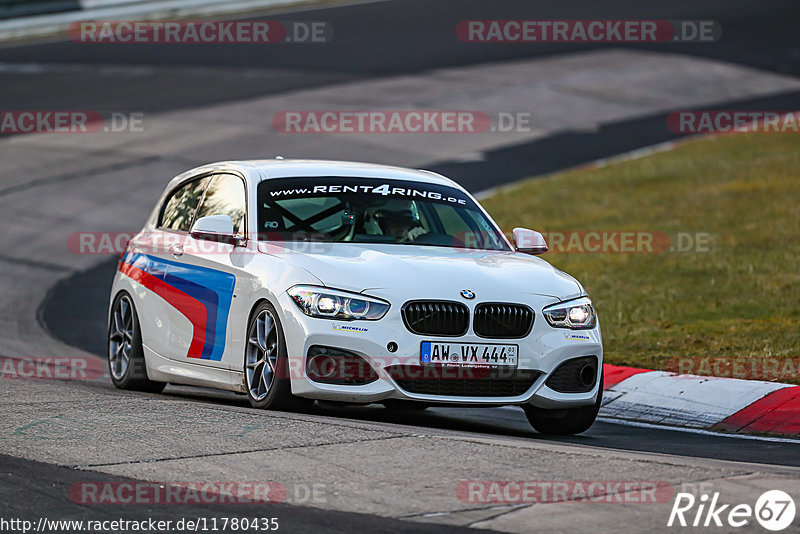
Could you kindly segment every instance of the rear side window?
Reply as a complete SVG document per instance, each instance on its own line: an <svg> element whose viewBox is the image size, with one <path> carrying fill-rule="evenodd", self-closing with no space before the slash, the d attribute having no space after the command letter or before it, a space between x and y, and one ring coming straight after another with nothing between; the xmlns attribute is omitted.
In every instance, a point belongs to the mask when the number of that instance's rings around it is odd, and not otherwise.
<svg viewBox="0 0 800 534"><path fill-rule="evenodd" d="M246 201L244 183L240 177L229 174L221 174L213 177L197 213L196 218L218 215L228 215L233 220L234 235L244 235L245 228Z"/></svg>
<svg viewBox="0 0 800 534"><path fill-rule="evenodd" d="M189 231L193 220L194 214L210 179L206 177L188 183L175 190L168 198L163 208L158 226L162 228L179 231Z"/></svg>

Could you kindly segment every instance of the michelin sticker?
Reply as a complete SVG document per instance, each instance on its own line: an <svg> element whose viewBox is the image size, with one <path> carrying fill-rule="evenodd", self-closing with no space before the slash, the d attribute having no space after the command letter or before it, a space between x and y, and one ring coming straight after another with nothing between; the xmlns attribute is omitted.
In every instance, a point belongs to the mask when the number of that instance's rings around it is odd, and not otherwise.
<svg viewBox="0 0 800 534"><path fill-rule="evenodd" d="M582 341L591 341L590 335L580 333L572 332L568 332L563 335L565 335L565 339L569 340Z"/></svg>
<svg viewBox="0 0 800 534"><path fill-rule="evenodd" d="M368 328L364 327L346 324L336 323L332 323L332 329L336 331L349 332L360 333L364 333L368 332Z"/></svg>

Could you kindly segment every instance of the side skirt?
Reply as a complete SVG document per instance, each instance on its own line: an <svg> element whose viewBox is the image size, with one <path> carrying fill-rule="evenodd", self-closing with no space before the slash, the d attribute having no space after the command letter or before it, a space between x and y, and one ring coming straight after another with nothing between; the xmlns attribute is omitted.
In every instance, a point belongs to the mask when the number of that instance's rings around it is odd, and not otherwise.
<svg viewBox="0 0 800 534"><path fill-rule="evenodd" d="M171 383L215 388L242 393L247 392L244 383L244 376L242 372L206 366L191 362L180 362L161 356L146 346L144 348L146 364L148 375L151 380Z"/></svg>

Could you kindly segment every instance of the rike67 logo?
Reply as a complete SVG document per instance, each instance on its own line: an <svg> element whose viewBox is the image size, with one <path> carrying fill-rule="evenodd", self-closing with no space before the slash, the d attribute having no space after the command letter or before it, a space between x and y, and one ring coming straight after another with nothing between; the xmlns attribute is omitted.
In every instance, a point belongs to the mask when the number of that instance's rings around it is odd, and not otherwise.
<svg viewBox="0 0 800 534"><path fill-rule="evenodd" d="M794 501L786 492L779 490L770 490L762 494L756 501L754 506L747 504L721 504L719 491L711 494L704 492L697 496L691 493L677 493L667 524L668 528L674 526L686 527L729 527L738 528L753 525L754 521L768 531L781 531L791 526L795 518L796 510Z"/></svg>

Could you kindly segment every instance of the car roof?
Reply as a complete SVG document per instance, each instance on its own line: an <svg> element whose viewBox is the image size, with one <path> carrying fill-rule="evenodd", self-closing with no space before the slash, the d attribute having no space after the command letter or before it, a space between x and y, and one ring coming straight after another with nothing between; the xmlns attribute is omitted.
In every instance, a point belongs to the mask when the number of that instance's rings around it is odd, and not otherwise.
<svg viewBox="0 0 800 534"><path fill-rule="evenodd" d="M174 178L169 184L170 188L187 179L204 173L216 171L237 171L253 182L277 178L335 176L373 178L395 180L405 180L450 186L462 190L464 189L452 180L431 171L419 170L386 165L359 162L328 160L285 159L264 159L260 160L226 161L208 164L189 170Z"/></svg>

